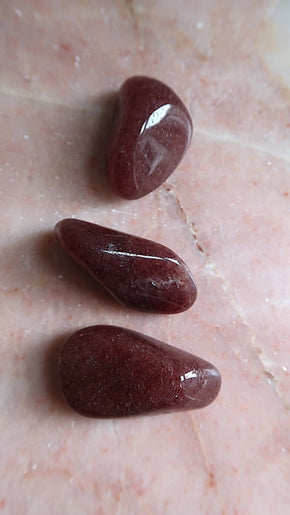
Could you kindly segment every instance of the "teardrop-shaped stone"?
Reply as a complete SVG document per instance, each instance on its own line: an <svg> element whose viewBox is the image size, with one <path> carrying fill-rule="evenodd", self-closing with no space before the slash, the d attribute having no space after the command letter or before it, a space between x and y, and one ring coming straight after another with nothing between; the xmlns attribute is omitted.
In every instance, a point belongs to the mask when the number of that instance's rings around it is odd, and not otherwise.
<svg viewBox="0 0 290 515"><path fill-rule="evenodd" d="M116 298L124 305L144 311L160 313L177 313L187 310L195 301L197 292L193 277L185 264L173 251L158 243L142 238L76 219L66 219L59 222L56 226L55 231L59 241L66 251Z"/></svg>
<svg viewBox="0 0 290 515"><path fill-rule="evenodd" d="M126 80L120 89L115 109L115 114L107 149L107 165L110 182L114 190L122 197L128 199L137 199L149 193L161 185L175 169L186 152L192 137L192 123L189 113L180 99L168 86L156 79L140 76L135 76Z"/></svg>
<svg viewBox="0 0 290 515"><path fill-rule="evenodd" d="M58 369L62 391L67 403L76 411L84 415L95 417L117 417L153 413L188 410L205 407L214 400L220 390L221 378L217 369L207 361L145 335L120 327L100 325L84 328L73 334L65 343L61 349L58 364Z"/></svg>

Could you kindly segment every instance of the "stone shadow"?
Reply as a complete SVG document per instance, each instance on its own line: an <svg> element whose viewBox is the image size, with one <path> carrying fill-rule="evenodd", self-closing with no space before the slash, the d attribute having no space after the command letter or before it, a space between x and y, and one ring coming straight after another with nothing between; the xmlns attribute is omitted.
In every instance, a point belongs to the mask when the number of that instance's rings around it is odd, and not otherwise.
<svg viewBox="0 0 290 515"><path fill-rule="evenodd" d="M114 109L118 93L105 93L94 99L90 99L86 104L86 108L89 112L96 113L95 119L92 123L91 130L91 134L88 151L88 157L86 161L85 167L90 187L95 191L96 195L99 195L110 203L121 199L112 191L109 182L106 167L106 152L107 144L112 124Z"/></svg>
<svg viewBox="0 0 290 515"><path fill-rule="evenodd" d="M89 298L104 310L109 309L119 311L122 307L117 301L67 254L57 241L52 228L51 231L36 232L35 234L20 238L17 242L2 249L0 260L0 266L3 273L2 283L7 294L22 295L31 303L39 303L42 297L49 302L53 302L53 295L60 295L65 292L64 298L65 300L68 290L72 296L78 296L81 302Z"/></svg>
<svg viewBox="0 0 290 515"><path fill-rule="evenodd" d="M61 412L62 415L68 415L72 416L72 411L66 403L63 397L61 390L57 367L59 353L62 345L64 343L71 333L72 332L54 337L51 341L46 342L44 349L42 345L42 356L38 359L43 362L43 373L42 375L44 392L48 395L49 399L53 405L52 412Z"/></svg>

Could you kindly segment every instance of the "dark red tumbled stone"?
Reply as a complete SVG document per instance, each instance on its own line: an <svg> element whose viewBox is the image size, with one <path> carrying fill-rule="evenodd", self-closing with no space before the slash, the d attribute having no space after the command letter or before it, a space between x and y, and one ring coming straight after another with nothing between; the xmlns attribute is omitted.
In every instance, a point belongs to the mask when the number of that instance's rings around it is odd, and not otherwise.
<svg viewBox="0 0 290 515"><path fill-rule="evenodd" d="M101 325L84 328L73 334L64 344L59 354L58 369L62 391L67 402L76 412L93 417L115 417L195 409L205 407L214 400L220 390L221 378L217 369L207 361L174 347L139 333L119 327Z"/></svg>
<svg viewBox="0 0 290 515"><path fill-rule="evenodd" d="M64 219L56 225L55 231L59 241L66 251L116 298L124 305L144 311L160 313L177 313L187 310L195 301L197 292L193 277L185 264L173 251L158 243L135 236L76 219Z"/></svg>
<svg viewBox="0 0 290 515"><path fill-rule="evenodd" d="M120 89L115 109L115 114L107 149L107 165L110 182L114 190L122 197L128 199L137 199L149 193L161 185L175 169L186 152L192 137L192 123L189 113L180 99L167 85L155 79L141 76L137 76L127 79Z"/></svg>

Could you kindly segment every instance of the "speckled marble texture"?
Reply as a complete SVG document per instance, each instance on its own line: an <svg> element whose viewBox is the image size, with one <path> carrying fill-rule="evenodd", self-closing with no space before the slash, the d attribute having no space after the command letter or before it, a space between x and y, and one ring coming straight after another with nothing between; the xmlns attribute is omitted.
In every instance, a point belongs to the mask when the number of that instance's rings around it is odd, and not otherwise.
<svg viewBox="0 0 290 515"><path fill-rule="evenodd" d="M0 11L0 190L1 216L0 255L0 303L1 325L0 350L0 469L0 513L9 514L168 515L187 513L238 515L287 514L289 510L290 300L289 243L290 143L290 5L288 0L176 1L17 0L1 0ZM223 384L217 400L205 410L136 419L97 421L78 416L63 405L56 380L56 362L60 343L81 326L109 323L137 330L211 361L222 372ZM189 266L196 279L199 293L195 305L187 312L172 316L135 313L118 305L65 256L53 238L53 226L63 217L79 218L152 239L172 248ZM117 198L110 190L104 169L106 143L115 92L127 77L137 74L153 75L173 88L189 109L195 126L193 141L177 172L161 187L143 199L128 202Z"/></svg>

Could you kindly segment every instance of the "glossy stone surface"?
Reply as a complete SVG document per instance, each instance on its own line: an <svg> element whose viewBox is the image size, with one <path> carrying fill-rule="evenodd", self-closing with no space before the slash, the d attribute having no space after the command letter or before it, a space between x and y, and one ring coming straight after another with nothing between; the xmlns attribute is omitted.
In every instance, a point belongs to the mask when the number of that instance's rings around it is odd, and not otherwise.
<svg viewBox="0 0 290 515"><path fill-rule="evenodd" d="M152 413L187 410L205 407L214 400L220 390L221 380L218 370L206 361L179 349L139 333L120 327L101 325L84 328L73 334L64 344L59 355L58 369L62 391L67 403L75 410L84 415L95 417L117 417Z"/></svg>
<svg viewBox="0 0 290 515"><path fill-rule="evenodd" d="M107 150L107 164L110 181L113 188L120 196L129 199L137 199L149 193L161 185L175 169L186 152L192 137L192 123L189 113L180 99L167 85L155 79L141 76L135 76L125 81L119 92L115 110L115 115Z"/></svg>
<svg viewBox="0 0 290 515"><path fill-rule="evenodd" d="M173 251L158 243L142 238L76 219L64 219L56 225L55 232L59 241L66 251L98 281L118 300L126 306L144 311L160 313L177 313L187 310L195 301L197 293L193 277L185 264Z"/></svg>

